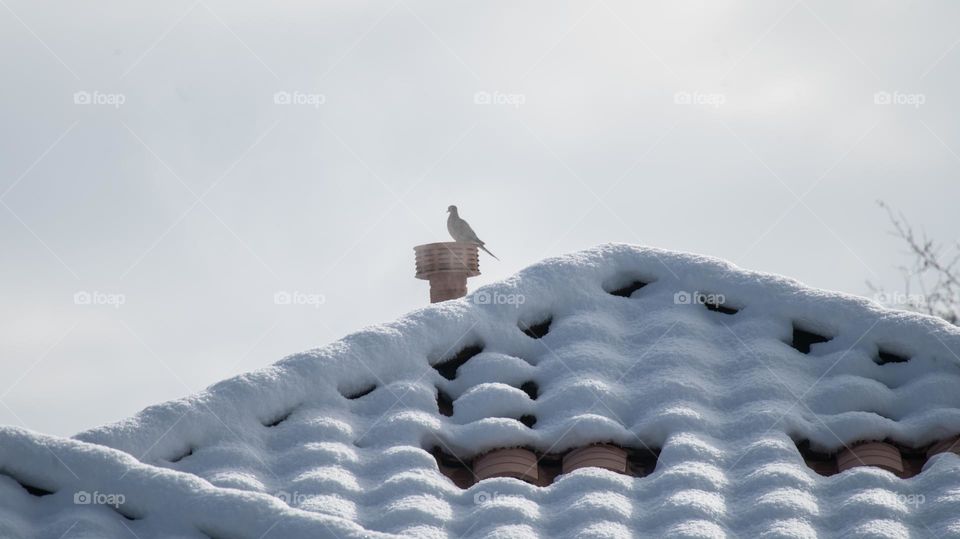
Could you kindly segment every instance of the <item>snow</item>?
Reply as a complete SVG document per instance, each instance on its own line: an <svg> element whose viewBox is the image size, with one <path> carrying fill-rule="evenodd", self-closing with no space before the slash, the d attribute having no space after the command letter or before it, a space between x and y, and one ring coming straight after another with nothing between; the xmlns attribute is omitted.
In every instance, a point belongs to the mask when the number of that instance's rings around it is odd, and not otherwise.
<svg viewBox="0 0 960 539"><path fill-rule="evenodd" d="M808 288L784 277L746 271L714 258L627 245L606 245L537 263L505 281L481 288L465 299L422 308L390 324L368 328L322 348L285 358L272 366L218 383L195 396L150 407L130 419L63 439L11 427L0 428L0 537L148 537L219 538L416 536L421 537L840 537L960 536L960 456L946 454L930 459L921 475L905 480L878 469L861 468L824 478L807 469L795 445L803 439L825 452L862 439L890 439L916 447L960 432L960 330L934 318L884 308L862 298ZM601 441L662 449L653 475L635 478L593 468L577 470L542 488L507 478L488 479L462 491L443 476L429 450L437 444L465 459L496 447L526 446L550 453ZM474 343L484 346L447 380L432 367ZM724 315L675 294L720 294L740 312ZM803 354L790 346L794 326L833 338ZM77 493L123 496L119 505L74 503ZM455 400L451 418L437 413L437 388ZM607 293L638 279L648 283L627 298ZM537 340L521 330L552 317L548 333ZM905 363L876 364L879 349L911 358ZM518 388L529 380L540 388L536 401ZM18 482L54 493L40 497L28 493ZM538 420L531 430L516 420L527 413ZM373 385L377 388L363 397L348 399Z"/></svg>

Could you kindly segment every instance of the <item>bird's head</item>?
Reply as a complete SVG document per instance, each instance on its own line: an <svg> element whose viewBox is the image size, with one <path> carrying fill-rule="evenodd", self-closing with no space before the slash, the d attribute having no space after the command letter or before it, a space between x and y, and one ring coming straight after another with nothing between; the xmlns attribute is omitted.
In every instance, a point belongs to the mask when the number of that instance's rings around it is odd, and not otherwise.
<svg viewBox="0 0 960 539"><path fill-rule="evenodd" d="M455 205L451 205L449 206L448 207L447 212L452 214L455 215L456 215L458 211L456 206Z"/></svg>

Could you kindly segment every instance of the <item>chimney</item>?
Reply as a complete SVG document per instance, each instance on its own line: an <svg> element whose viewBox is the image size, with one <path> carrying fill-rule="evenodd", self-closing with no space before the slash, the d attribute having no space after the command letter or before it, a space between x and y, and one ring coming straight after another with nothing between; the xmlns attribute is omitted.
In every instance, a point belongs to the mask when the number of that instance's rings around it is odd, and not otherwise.
<svg viewBox="0 0 960 539"><path fill-rule="evenodd" d="M435 303L465 296L467 292L467 278L480 275L479 266L478 249L475 244L460 242L442 242L420 245L414 247L416 259L416 278L430 281L430 303Z"/></svg>

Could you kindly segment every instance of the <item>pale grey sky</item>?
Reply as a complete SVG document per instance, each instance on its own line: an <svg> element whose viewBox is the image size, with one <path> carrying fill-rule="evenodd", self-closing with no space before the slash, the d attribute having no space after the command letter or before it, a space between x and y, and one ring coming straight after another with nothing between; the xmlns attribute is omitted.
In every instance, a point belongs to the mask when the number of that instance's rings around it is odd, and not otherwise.
<svg viewBox="0 0 960 539"><path fill-rule="evenodd" d="M746 268L786 274L817 287L867 294L865 278L897 288L900 250L874 200L885 199L936 238L954 240L960 227L960 123L960 28L960 6L954 2L640 2L601 0L577 2L339 1L273 4L216 0L52 2L1 0L0 5L0 248L3 252L0 331L0 421L54 434L69 434L130 415L150 404L174 398L427 304L427 284L413 279L413 245L446 239L445 208L454 203L503 262L485 259L472 287L503 278L544 257L614 240L720 256ZM277 291L300 292L302 304L276 305Z"/></svg>

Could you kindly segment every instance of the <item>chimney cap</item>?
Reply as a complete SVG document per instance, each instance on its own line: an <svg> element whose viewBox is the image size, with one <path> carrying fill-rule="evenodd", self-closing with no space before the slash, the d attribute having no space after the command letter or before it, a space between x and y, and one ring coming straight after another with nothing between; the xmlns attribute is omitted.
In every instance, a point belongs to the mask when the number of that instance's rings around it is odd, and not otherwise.
<svg viewBox="0 0 960 539"><path fill-rule="evenodd" d="M439 273L459 273L467 277L480 276L478 248L476 244L464 242L437 242L420 245L414 247L416 259L416 278L425 280L429 280L431 275L435 275Z"/></svg>

